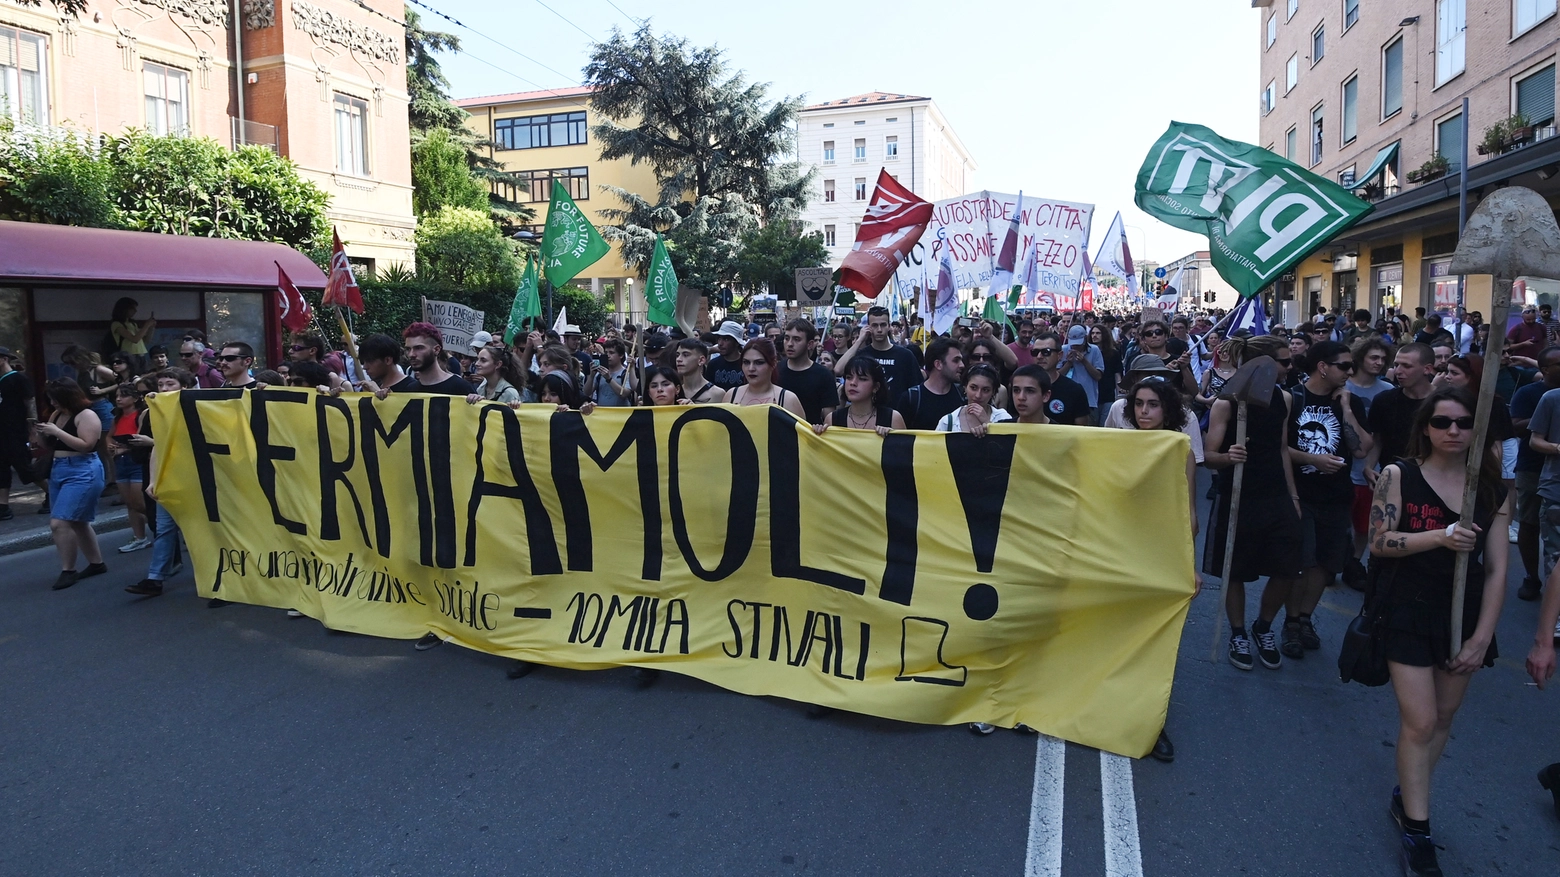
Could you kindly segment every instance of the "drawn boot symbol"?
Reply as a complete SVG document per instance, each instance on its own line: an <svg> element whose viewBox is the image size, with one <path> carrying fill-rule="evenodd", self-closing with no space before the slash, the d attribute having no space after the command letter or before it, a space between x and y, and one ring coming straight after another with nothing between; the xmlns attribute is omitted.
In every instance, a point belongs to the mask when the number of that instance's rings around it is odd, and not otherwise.
<svg viewBox="0 0 1560 877"><path fill-rule="evenodd" d="M949 629L948 623L942 620L920 617L904 617L902 621L901 664L896 680L961 687L966 684L968 672L966 667L947 664L943 658L943 649Z"/></svg>

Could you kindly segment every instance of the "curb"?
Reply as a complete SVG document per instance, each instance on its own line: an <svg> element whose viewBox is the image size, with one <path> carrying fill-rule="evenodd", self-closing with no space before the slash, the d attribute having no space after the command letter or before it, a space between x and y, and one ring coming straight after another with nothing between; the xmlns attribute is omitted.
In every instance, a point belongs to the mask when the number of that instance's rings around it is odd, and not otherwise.
<svg viewBox="0 0 1560 877"><path fill-rule="evenodd" d="M51 545L53 537L48 527L44 526L41 530L22 534L0 540L0 557ZM94 523L94 530L100 535L129 528L128 512L122 508L113 512L99 515Z"/></svg>

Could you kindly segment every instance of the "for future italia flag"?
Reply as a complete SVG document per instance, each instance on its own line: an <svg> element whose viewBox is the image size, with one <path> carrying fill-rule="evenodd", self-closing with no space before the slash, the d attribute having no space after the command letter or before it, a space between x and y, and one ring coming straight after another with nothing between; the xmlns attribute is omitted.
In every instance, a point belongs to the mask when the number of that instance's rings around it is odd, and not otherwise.
<svg viewBox="0 0 1560 877"><path fill-rule="evenodd" d="M555 179L541 247L544 277L555 288L566 284L586 268L598 261L610 251L610 247L577 206L560 181Z"/></svg>
<svg viewBox="0 0 1560 877"><path fill-rule="evenodd" d="M841 264L839 285L852 289L869 298L875 298L924 233L932 217L933 205L915 195L882 169L853 248Z"/></svg>

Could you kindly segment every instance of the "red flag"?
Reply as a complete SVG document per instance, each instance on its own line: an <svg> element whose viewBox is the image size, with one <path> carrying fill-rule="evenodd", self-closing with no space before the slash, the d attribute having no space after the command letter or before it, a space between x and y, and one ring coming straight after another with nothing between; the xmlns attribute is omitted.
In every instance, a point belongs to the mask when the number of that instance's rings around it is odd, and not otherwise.
<svg viewBox="0 0 1560 877"><path fill-rule="evenodd" d="M850 288L869 298L875 298L924 233L932 217L933 205L917 196L894 179L886 170L881 170L871 201L857 235L854 246L841 265L839 285Z"/></svg>
<svg viewBox="0 0 1560 877"><path fill-rule="evenodd" d="M299 332L307 328L313 318L309 305L292 281L278 263L279 278L278 283L278 305L280 313L280 320L283 326L290 331Z"/></svg>
<svg viewBox="0 0 1560 877"><path fill-rule="evenodd" d="M365 312L361 294L338 234L333 228L333 249L330 266L330 273L321 304L328 306L344 306L359 314Z"/></svg>

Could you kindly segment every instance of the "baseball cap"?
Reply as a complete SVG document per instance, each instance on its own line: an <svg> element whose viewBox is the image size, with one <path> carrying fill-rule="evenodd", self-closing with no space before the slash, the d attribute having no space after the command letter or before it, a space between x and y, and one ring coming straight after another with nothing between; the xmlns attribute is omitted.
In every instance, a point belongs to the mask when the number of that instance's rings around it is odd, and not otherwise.
<svg viewBox="0 0 1560 877"><path fill-rule="evenodd" d="M1068 331L1068 343L1074 345L1086 343L1088 331L1087 328L1081 325L1074 325Z"/></svg>
<svg viewBox="0 0 1560 877"><path fill-rule="evenodd" d="M0 346L0 357L8 359L17 359L16 355L7 347Z"/></svg>
<svg viewBox="0 0 1560 877"><path fill-rule="evenodd" d="M470 343L469 350L472 355L476 355L485 347L493 341L493 335L485 330L480 330L472 334Z"/></svg>
<svg viewBox="0 0 1560 877"><path fill-rule="evenodd" d="M1128 374L1156 374L1173 375L1177 372L1166 366L1161 358L1153 354L1141 354L1133 359L1128 370Z"/></svg>
<svg viewBox="0 0 1560 877"><path fill-rule="evenodd" d="M746 341L747 337L743 326L736 321L723 321L714 334L728 336L740 343Z"/></svg>

